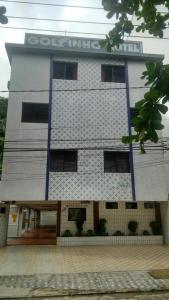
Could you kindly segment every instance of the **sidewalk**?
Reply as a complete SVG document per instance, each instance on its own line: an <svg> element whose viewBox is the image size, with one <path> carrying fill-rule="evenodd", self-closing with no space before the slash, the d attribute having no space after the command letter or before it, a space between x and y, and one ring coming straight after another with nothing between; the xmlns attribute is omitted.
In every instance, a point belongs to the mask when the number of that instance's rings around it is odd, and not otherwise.
<svg viewBox="0 0 169 300"><path fill-rule="evenodd" d="M97 273L93 272L65 274L52 274L26 275L0 276L0 299L9 299L13 297L28 297L53 296L76 295L106 294L115 293L140 292L163 291L169 291L169 279L155 279L149 275L149 273L145 271L131 271L127 272L99 272Z"/></svg>
<svg viewBox="0 0 169 300"><path fill-rule="evenodd" d="M165 246L103 246L67 247L45 246L11 246L0 249L0 299L18 299L22 297L25 299L31 297L44 297L48 300L50 296L87 295L99 295L115 293L114 297L118 299L116 293L137 293L146 292L157 291L164 291L169 294L169 279L156 279L150 275L149 271L157 269L169 269L169 247ZM169 299L167 295L168 298L158 298L161 299ZM120 298L124 300L128 298ZM146 300L152 298L145 298Z"/></svg>

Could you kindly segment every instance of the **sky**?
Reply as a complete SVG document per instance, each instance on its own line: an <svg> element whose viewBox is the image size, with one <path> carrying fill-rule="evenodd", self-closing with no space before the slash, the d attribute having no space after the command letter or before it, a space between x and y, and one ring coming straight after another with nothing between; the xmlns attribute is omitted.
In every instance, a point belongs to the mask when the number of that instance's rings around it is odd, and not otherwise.
<svg viewBox="0 0 169 300"><path fill-rule="evenodd" d="M63 35L71 36L94 37L99 37L95 35L79 34L71 34L67 31L74 31L90 33L101 33L105 34L113 27L110 25L97 25L73 23L44 21L15 19L9 18L8 24L4 26L6 28L0 28L0 90L7 90L7 83L10 79L10 67L5 48L5 43L24 43L24 36L25 32L39 33L44 34L52 34L57 35L57 33L45 32L39 32L38 29L60 30L64 31ZM0 5L6 6L8 16L12 16L59 19L84 21L107 22L114 22L114 20L108 20L106 17L106 12L103 10L96 10L75 8L63 7L42 6L30 4L13 3L0 1ZM148 53L165 54L165 63L169 63L169 40L163 40L135 38L130 38L127 40L138 40L143 42L143 50ZM102 7L101 0L39 0L41 1L31 0L33 2L39 2L70 5ZM8 26L17 27L37 28L37 31L21 30L7 29ZM167 29L165 33L165 37L169 37L169 29ZM6 94L0 92L1 97ZM62 33L58 33L58 35L62 35Z"/></svg>

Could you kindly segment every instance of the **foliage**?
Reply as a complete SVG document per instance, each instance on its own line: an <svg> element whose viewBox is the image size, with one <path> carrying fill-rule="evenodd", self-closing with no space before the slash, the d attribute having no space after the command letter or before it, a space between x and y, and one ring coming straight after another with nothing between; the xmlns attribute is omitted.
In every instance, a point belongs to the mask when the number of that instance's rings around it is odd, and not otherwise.
<svg viewBox="0 0 169 300"><path fill-rule="evenodd" d="M130 235L137 235L138 222L133 220L134 221L130 221L128 224L128 228L130 232Z"/></svg>
<svg viewBox="0 0 169 300"><path fill-rule="evenodd" d="M8 22L8 18L5 16L6 12L6 7L2 6L0 6L0 23L3 24L7 24Z"/></svg>
<svg viewBox="0 0 169 300"><path fill-rule="evenodd" d="M101 42L101 46L106 48L110 52L112 51L112 47L119 47L120 44L124 42L124 37L131 34L135 27L137 32L143 32L147 31L153 36L162 38L165 30L168 25L169 15L169 1L161 0L144 0L146 1L138 0L102 0L102 5L107 12L107 18L116 17L117 21L113 29L106 35L106 39ZM149 91L145 94L143 99L137 102L135 106L139 112L138 116L134 117L132 120L136 134L131 136L126 136L122 138L123 143L131 143L134 141L140 143L140 148L142 153L145 153L144 145L146 141L157 143L159 139L157 130L162 130L164 127L162 123L162 114L165 114L169 110L165 104L169 101L169 65L164 65L162 61L151 61L146 64L146 70L141 77L146 79L146 85L150 87ZM166 14L164 14L159 12L159 5L163 5L164 10L166 10ZM135 16L138 21L138 25L134 25L131 16Z"/></svg>
<svg viewBox="0 0 169 300"><path fill-rule="evenodd" d="M70 230L65 230L63 234L62 233L62 237L72 237L73 235Z"/></svg>
<svg viewBox="0 0 169 300"><path fill-rule="evenodd" d="M112 235L115 236L124 236L124 233L118 230L119 231L117 231Z"/></svg>
<svg viewBox="0 0 169 300"><path fill-rule="evenodd" d="M106 227L107 220L103 218L101 219L100 219L97 227L96 234L99 236L108 236L107 230Z"/></svg>
<svg viewBox="0 0 169 300"><path fill-rule="evenodd" d="M144 230L143 233L144 236L149 236L150 234L148 230Z"/></svg>
<svg viewBox="0 0 169 300"><path fill-rule="evenodd" d="M7 105L8 103L6 98L0 97L0 174L1 176L2 166L3 155L4 141L5 133L6 119L7 109Z"/></svg>
<svg viewBox="0 0 169 300"><path fill-rule="evenodd" d="M89 229L86 233L86 236L95 236L95 232L93 230Z"/></svg>
<svg viewBox="0 0 169 300"><path fill-rule="evenodd" d="M152 233L155 235L161 235L162 234L162 230L160 222L156 221L151 221L150 224L151 230L152 228Z"/></svg>
<svg viewBox="0 0 169 300"><path fill-rule="evenodd" d="M78 236L82 236L83 229L83 225L85 221L84 217L80 210L79 211L77 215L76 221L75 221L77 229L77 234Z"/></svg>

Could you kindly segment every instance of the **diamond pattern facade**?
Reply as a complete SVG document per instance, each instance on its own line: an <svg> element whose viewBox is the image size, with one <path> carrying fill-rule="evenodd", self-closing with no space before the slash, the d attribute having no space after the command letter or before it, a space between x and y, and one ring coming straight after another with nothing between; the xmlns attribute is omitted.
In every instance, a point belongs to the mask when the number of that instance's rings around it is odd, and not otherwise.
<svg viewBox="0 0 169 300"><path fill-rule="evenodd" d="M125 84L105 82L101 82L101 64L124 64L122 61L114 60L87 58L75 58L70 57L65 59L61 57L54 58L58 61L78 62L78 80L53 80L51 128L51 149L78 149L78 173L50 173L49 182L49 200L76 200L119 201L132 201L131 178L130 174L108 174L104 173L104 162L103 157L104 149L111 147L115 149L119 146L124 146L121 142L121 136L128 134L127 102L126 97L126 91L118 88L125 87ZM91 90L89 89L108 89L106 90ZM69 91L78 89L80 91Z"/></svg>

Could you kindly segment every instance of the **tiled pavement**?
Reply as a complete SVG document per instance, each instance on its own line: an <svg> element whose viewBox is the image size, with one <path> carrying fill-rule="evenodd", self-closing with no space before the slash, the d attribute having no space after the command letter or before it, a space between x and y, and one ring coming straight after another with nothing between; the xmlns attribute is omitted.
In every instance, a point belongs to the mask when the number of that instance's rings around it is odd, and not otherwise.
<svg viewBox="0 0 169 300"><path fill-rule="evenodd" d="M136 270L147 270L169 268L169 246L155 246L151 245L135 246L93 246L71 247L58 247L53 245L49 246L9 246L4 248L0 248L0 276L11 275L17 275L42 274L46 273L51 274L74 273L91 272L123 271Z"/></svg>
<svg viewBox="0 0 169 300"><path fill-rule="evenodd" d="M52 246L10 246L5 248L0 248L0 298L5 300L5 295L9 300L11 295L18 295L18 300L20 294L27 296L51 296L60 295L97 293L124 292L146 292L155 290L160 291L169 290L169 279L155 279L148 274L147 270L169 268L169 247L163 246L108 246L72 247L68 248ZM142 298L145 299L152 299L150 298ZM160 298L163 299L169 299L169 298Z"/></svg>

